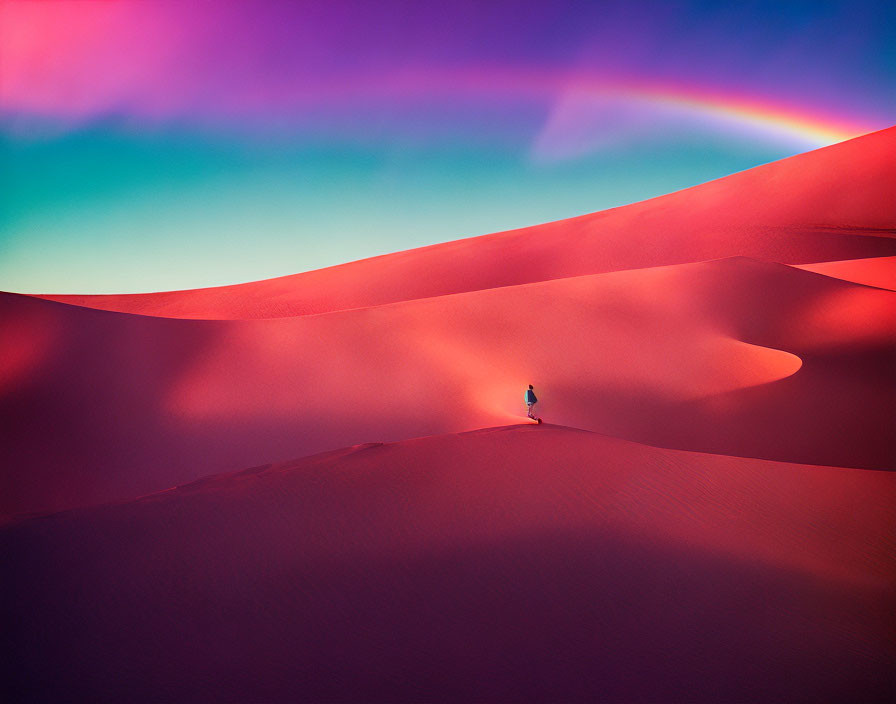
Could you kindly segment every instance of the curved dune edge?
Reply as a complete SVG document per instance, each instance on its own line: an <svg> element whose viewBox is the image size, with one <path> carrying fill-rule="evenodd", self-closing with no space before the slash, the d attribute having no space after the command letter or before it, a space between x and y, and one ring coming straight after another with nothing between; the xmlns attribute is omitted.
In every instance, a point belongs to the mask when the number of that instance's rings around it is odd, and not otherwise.
<svg viewBox="0 0 896 704"><path fill-rule="evenodd" d="M231 286L159 293L85 296L47 294L40 297L87 307L165 317L201 319L248 319L290 317L375 306L394 302L592 274L678 264L738 256L795 264L896 255L896 213L891 203L896 184L896 126L838 144L765 165L650 200L564 220L389 254L305 273Z"/></svg>
<svg viewBox="0 0 896 704"><path fill-rule="evenodd" d="M713 391L692 397L696 400L729 392L781 381L797 374L803 366L803 359L796 354L772 347L748 343L732 338L726 338L741 349L728 360L728 365L740 367L742 377L731 379L731 387L722 391ZM679 399L688 400L686 396L680 395ZM743 361L736 361L739 356Z"/></svg>

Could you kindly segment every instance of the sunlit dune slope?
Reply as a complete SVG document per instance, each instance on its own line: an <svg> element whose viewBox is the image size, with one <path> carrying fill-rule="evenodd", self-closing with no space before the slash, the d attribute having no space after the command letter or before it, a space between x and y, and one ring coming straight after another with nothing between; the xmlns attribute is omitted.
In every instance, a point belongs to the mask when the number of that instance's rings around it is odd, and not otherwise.
<svg viewBox="0 0 896 704"><path fill-rule="evenodd" d="M896 131L896 127L722 178L679 192L619 208L527 228L430 246L281 278L227 287L137 295L45 296L53 299L90 307L168 317L225 319L282 317L378 305L398 301L610 271L675 264L735 256L745 256L792 264L896 255Z"/></svg>
<svg viewBox="0 0 896 704"><path fill-rule="evenodd" d="M787 464L658 449L548 424L500 428L386 444L370 444L205 480L131 502L74 511L10 524L0 530L4 568L15 575L2 602L8 692L41 701L589 701L890 701L894 655L890 619L896 573L896 474Z"/></svg>
<svg viewBox="0 0 896 704"><path fill-rule="evenodd" d="M813 264L800 265L798 268L849 281L891 290L896 290L896 257L881 257L874 258L839 261L822 262Z"/></svg>
<svg viewBox="0 0 896 704"><path fill-rule="evenodd" d="M17 295L0 296L0 355L9 360L0 379L3 485L0 501L3 513L53 509L143 494L212 473L372 440L391 440L516 422L521 416L524 384L535 383L546 420L667 447L844 467L895 468L893 433L896 332L896 294L780 265L739 258L695 264L618 272L486 290L321 315L269 320L191 321L109 313Z"/></svg>

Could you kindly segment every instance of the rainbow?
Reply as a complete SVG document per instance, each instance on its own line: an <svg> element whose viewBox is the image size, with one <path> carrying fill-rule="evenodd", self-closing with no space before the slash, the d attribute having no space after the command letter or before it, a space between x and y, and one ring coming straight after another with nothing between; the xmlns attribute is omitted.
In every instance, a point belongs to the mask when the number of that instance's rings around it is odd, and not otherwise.
<svg viewBox="0 0 896 704"><path fill-rule="evenodd" d="M509 97L556 98L572 92L599 97L650 103L673 108L790 137L817 146L824 146L843 141L875 131L881 127L846 118L827 116L805 106L783 104L765 97L746 95L732 95L707 88L645 81L628 77L623 79L564 72L542 72L506 69L443 71L425 69L411 73L405 72L384 82L386 91L411 92L418 94L427 90L441 93L476 94L482 97Z"/></svg>
<svg viewBox="0 0 896 704"><path fill-rule="evenodd" d="M780 106L751 97L736 97L678 88L657 87L636 90L636 94L644 99L689 110L719 119L733 121L767 130L791 135L822 146L844 141L874 131L875 127L842 120L836 120L808 114L795 108Z"/></svg>

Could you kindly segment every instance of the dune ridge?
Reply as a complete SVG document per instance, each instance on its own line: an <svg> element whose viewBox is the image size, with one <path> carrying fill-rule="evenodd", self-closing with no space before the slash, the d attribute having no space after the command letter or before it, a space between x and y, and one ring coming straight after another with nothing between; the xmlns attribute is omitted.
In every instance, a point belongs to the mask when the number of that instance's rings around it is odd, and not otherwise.
<svg viewBox="0 0 896 704"><path fill-rule="evenodd" d="M166 317L210 319L274 318L328 312L461 292L583 275L741 256L795 264L896 255L896 213L892 195L896 189L896 126L868 135L738 173L671 194L622 207L535 226L424 247L289 276L238 285L162 293L111 295L43 295L50 299L88 307Z"/></svg>

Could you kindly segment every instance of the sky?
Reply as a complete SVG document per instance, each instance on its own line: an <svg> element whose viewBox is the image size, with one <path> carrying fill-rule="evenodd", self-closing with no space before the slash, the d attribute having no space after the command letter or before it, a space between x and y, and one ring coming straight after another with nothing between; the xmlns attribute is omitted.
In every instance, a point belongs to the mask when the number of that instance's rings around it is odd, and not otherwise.
<svg viewBox="0 0 896 704"><path fill-rule="evenodd" d="M574 216L649 198L896 124L896 2L876 2L674 2L561 2L458 2L214 0L32 1L0 0L0 290L28 293L101 293L155 291L230 284L295 273L394 251Z"/></svg>

